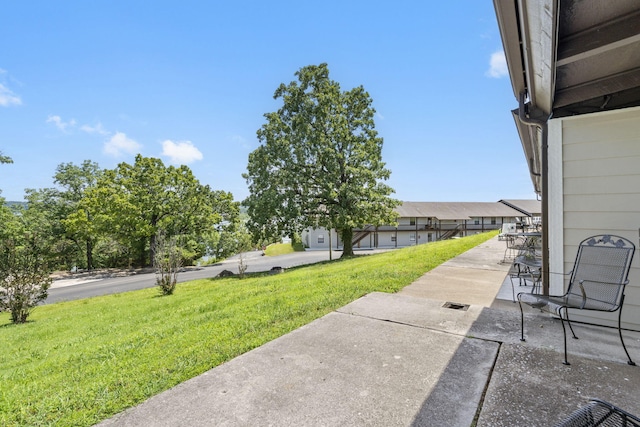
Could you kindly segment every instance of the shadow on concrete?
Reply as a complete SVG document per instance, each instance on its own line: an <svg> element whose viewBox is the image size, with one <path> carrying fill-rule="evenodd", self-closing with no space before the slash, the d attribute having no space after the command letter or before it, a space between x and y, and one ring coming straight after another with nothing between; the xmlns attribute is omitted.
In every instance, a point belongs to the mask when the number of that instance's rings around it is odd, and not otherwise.
<svg viewBox="0 0 640 427"><path fill-rule="evenodd" d="M421 406L412 424L416 427L439 425L442 419L450 419L449 425L472 425L468 418L468 410L462 407L468 403L460 400L465 387L474 387L473 375L485 375L484 390L474 390L476 408L475 421L477 426L550 426L562 420L576 409L585 405L590 398L599 398L610 402L634 414L640 414L640 372L638 367L628 365L616 330L581 324L573 324L579 340L569 339L570 366L562 365L562 332L559 320L534 312L526 313L525 323L527 340L524 344L519 341L519 312L482 308L476 319L471 323L465 339L452 356L450 362ZM488 341L499 345L494 362L488 372L484 366L472 367L467 365L469 352L473 350L471 342ZM640 358L640 333L628 331L624 333L632 358ZM465 419L459 419L461 414L467 415Z"/></svg>

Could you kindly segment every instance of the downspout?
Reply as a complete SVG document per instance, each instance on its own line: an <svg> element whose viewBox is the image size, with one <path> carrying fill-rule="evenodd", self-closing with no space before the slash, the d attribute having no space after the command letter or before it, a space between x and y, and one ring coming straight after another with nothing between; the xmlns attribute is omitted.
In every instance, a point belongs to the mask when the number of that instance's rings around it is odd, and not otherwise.
<svg viewBox="0 0 640 427"><path fill-rule="evenodd" d="M530 118L526 116L524 98L525 100L525 93L524 91L519 94L519 107L518 118L524 124L539 127L542 133L541 154L541 170L538 174L532 170L533 166L533 159L529 159L531 163L530 170L533 175L541 177L541 187L542 229L542 289L543 295L549 295L549 235L548 231L549 227L548 186L548 119L544 120Z"/></svg>

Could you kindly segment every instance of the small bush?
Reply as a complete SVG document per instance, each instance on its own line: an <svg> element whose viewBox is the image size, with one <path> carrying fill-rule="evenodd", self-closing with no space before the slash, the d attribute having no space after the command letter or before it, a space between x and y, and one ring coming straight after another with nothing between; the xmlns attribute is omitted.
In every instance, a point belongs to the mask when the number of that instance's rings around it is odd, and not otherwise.
<svg viewBox="0 0 640 427"><path fill-rule="evenodd" d="M51 270L46 259L40 250L36 239L32 236L25 240L24 244L18 245L11 239L6 240L0 244L0 311L10 311L12 323L25 323L34 307L47 298L49 288L52 281L50 276Z"/></svg>
<svg viewBox="0 0 640 427"><path fill-rule="evenodd" d="M240 253L239 255L238 266L238 274L240 279L242 279L245 277L245 273L248 267L248 266L245 259L244 253Z"/></svg>
<svg viewBox="0 0 640 427"><path fill-rule="evenodd" d="M162 295L172 295L175 289L177 282L177 276L179 271L182 266L182 251L178 246L176 237L168 238L162 233L158 233L156 237L155 243L154 262L156 270L156 283L159 287Z"/></svg>

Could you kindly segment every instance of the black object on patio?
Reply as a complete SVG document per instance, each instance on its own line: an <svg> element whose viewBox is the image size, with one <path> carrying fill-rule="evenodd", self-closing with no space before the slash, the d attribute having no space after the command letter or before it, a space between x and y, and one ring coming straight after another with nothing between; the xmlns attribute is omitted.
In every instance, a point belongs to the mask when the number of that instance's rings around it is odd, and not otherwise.
<svg viewBox="0 0 640 427"><path fill-rule="evenodd" d="M640 418L637 417L623 410L612 404L599 399L591 399L587 405L577 410L564 420L553 427L579 427L602 426L606 427L627 426L640 426Z"/></svg>
<svg viewBox="0 0 640 427"><path fill-rule="evenodd" d="M522 308L523 302L533 307L559 316L562 324L564 337L564 364L568 365L565 321L567 322L574 338L577 339L569 318L569 309L612 312L619 311L618 318L618 331L623 348L627 356L629 365L635 365L628 353L622 336L621 325L622 308L625 296L624 289L628 281L628 275L635 250L635 245L630 241L620 236L608 235L596 235L583 240L579 246L574 266L570 274L569 286L565 294L557 296L545 296L521 292L517 295L521 313L521 341L525 341L524 332L524 316Z"/></svg>

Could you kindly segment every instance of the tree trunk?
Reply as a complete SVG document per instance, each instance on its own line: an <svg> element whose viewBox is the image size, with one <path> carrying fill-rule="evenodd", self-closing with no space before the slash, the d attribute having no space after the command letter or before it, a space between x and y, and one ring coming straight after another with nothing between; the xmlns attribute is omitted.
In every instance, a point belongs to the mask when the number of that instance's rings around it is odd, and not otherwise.
<svg viewBox="0 0 640 427"><path fill-rule="evenodd" d="M93 249L91 240L87 238L86 243L86 251L87 265L87 269L91 271L93 268L92 249Z"/></svg>
<svg viewBox="0 0 640 427"><path fill-rule="evenodd" d="M150 237L149 254L149 263L151 267L156 267L155 263L156 247L156 234L154 234Z"/></svg>
<svg viewBox="0 0 640 427"><path fill-rule="evenodd" d="M352 242L353 238L353 228L348 228L340 230L340 235L343 242L343 252L341 257L348 257L354 255Z"/></svg>
<svg viewBox="0 0 640 427"><path fill-rule="evenodd" d="M87 270L91 271L93 268L93 258L92 256L93 246L91 238L90 237L86 239L86 248L87 266ZM90 224L92 218L89 212L90 211L86 211L87 216L87 220Z"/></svg>
<svg viewBox="0 0 640 427"><path fill-rule="evenodd" d="M150 237L149 246L149 265L152 267L156 267L156 259L155 261L157 239L156 239L159 231L157 227L159 217L156 213L152 213L150 220L151 225L154 232ZM163 236L164 238L164 231Z"/></svg>

